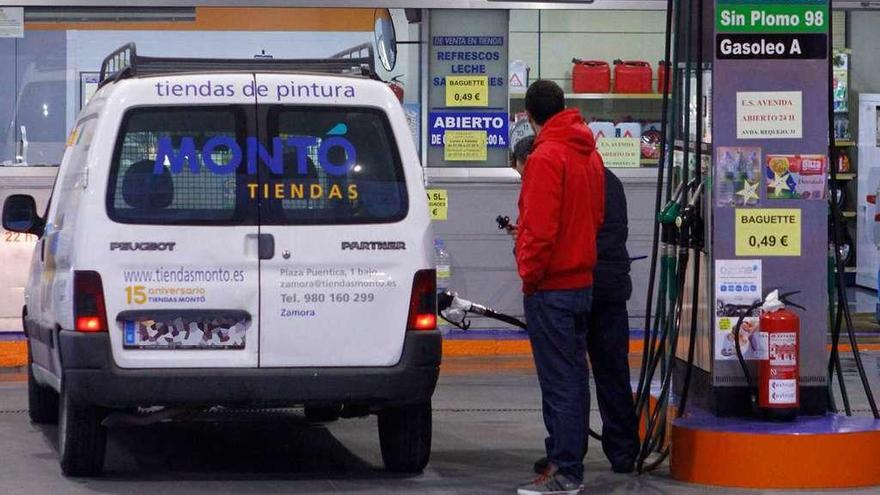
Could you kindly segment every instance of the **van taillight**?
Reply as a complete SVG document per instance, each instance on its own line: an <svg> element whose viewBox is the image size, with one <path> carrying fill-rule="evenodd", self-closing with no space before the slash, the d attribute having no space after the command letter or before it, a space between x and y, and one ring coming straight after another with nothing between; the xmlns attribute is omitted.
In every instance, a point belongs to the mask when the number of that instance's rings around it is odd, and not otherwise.
<svg viewBox="0 0 880 495"><path fill-rule="evenodd" d="M407 329L410 330L435 330L437 325L436 309L436 271L431 269L416 271L413 283L411 295Z"/></svg>
<svg viewBox="0 0 880 495"><path fill-rule="evenodd" d="M108 328L107 324L105 303L101 278L96 271L74 271L74 317L76 330L82 332L105 332Z"/></svg>

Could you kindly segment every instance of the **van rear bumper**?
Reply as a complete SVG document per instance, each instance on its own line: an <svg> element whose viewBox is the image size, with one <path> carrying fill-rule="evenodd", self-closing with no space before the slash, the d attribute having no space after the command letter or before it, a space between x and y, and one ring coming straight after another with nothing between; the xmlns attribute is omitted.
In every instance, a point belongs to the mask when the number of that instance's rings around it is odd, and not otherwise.
<svg viewBox="0 0 880 495"><path fill-rule="evenodd" d="M407 332L401 357L396 365L388 367L317 368L244 368L156 369L125 369L117 367L112 357L108 334L92 334L61 330L59 339L65 389L74 401L107 407L233 405L289 406L305 404L338 403L376 407L429 401L436 386L441 358L441 337L439 331Z"/></svg>

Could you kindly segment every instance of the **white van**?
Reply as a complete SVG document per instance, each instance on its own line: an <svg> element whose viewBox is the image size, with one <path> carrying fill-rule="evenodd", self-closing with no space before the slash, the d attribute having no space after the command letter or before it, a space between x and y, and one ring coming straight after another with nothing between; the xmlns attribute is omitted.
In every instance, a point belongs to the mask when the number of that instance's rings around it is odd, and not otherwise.
<svg viewBox="0 0 880 495"><path fill-rule="evenodd" d="M178 411L215 406L305 407L306 416L320 420L377 413L381 450L386 469L418 473L428 462L431 440L431 399L438 376L442 345L436 326L436 286L432 260L432 235L422 172L401 105L386 84L367 78L302 72L357 67L356 61L205 60L138 57L134 45L126 45L104 61L101 87L83 110L69 139L47 211L40 217L30 195L9 196L3 207L3 228L38 235L22 319L29 343L29 415L37 424L58 421L60 461L65 475L89 475L101 472L107 422L168 418Z"/></svg>

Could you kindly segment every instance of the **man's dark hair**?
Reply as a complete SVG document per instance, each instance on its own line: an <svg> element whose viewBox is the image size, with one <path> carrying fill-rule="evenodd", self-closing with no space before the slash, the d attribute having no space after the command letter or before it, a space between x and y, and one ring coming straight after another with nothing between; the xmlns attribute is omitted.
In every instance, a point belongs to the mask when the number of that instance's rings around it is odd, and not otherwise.
<svg viewBox="0 0 880 495"><path fill-rule="evenodd" d="M543 125L549 119L558 113L564 110L565 106L564 92L560 86L554 82L549 80L537 80L529 86L525 98L525 107L529 114L536 124Z"/></svg>
<svg viewBox="0 0 880 495"><path fill-rule="evenodd" d="M518 161L524 164L527 160L530 153L531 153L535 138L533 135L529 135L520 139L515 145L513 149L511 166L515 167Z"/></svg>

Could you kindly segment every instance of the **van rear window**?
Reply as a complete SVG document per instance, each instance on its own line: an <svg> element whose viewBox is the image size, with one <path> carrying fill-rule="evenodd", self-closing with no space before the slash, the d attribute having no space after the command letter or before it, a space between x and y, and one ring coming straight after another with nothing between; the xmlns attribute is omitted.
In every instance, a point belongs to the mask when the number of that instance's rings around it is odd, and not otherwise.
<svg viewBox="0 0 880 495"><path fill-rule="evenodd" d="M405 181L396 143L384 112L365 108L317 107L274 107L268 114L269 129L274 143L278 142L292 144L284 158L284 166L281 171L271 170L263 178L261 222L273 224L346 224L392 222L405 218L408 208Z"/></svg>
<svg viewBox="0 0 880 495"><path fill-rule="evenodd" d="M256 216L256 205L248 205L246 199L246 180L241 169L230 173L212 173L211 167L229 163L235 158L234 152L245 145L246 123L244 110L234 107L149 107L130 110L124 119L112 163L107 201L109 216L114 220L126 223L193 224L245 223Z"/></svg>
<svg viewBox="0 0 880 495"><path fill-rule="evenodd" d="M125 223L172 224L257 224L288 225L384 223L398 221L407 215L408 203L402 164L390 126L383 110L362 108L273 106L259 112L249 111L247 107L201 107L152 107L131 110L124 118L113 161L107 199L108 214L113 220ZM259 122L252 122L254 113L261 115Z"/></svg>

